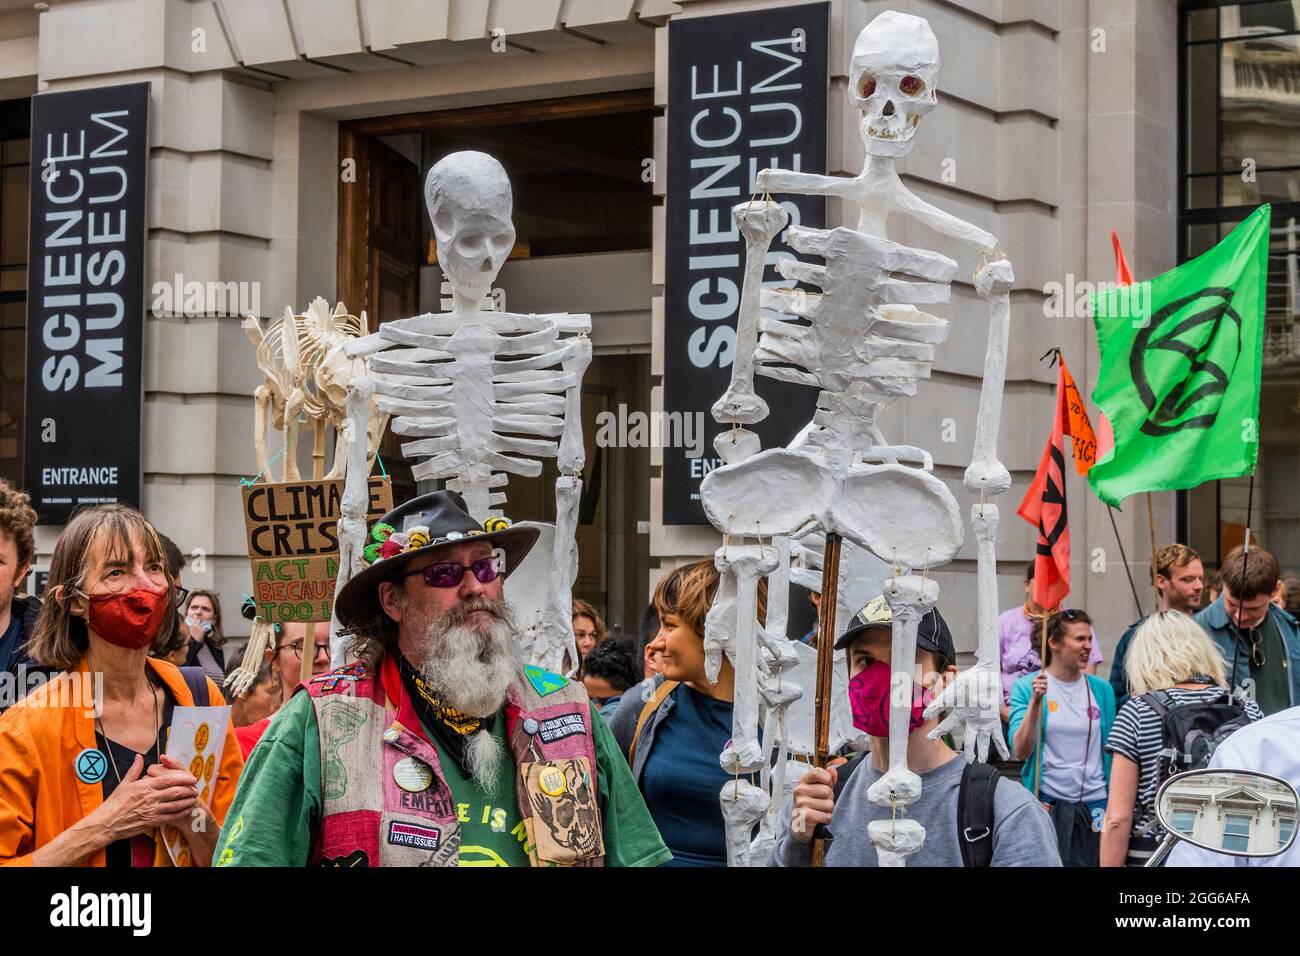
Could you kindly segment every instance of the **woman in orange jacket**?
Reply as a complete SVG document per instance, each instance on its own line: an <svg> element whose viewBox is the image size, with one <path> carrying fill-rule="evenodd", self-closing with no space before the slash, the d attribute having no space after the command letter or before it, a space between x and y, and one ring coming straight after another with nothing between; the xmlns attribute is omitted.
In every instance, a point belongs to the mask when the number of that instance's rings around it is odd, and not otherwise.
<svg viewBox="0 0 1300 956"><path fill-rule="evenodd" d="M161 837L163 826L175 826L185 841L177 861L183 865L209 866L222 821L234 795L242 762L235 734L228 729L218 771L201 781L164 754L174 707L196 704L191 687L206 688L208 705L224 704L216 685L206 678L191 680L170 663L148 657L151 644L175 609L175 584L168 578L162 546L156 531L135 509L111 504L83 511L73 518L55 544L44 603L28 651L39 665L64 671L0 717L0 865L75 866L164 866L172 863Z"/></svg>

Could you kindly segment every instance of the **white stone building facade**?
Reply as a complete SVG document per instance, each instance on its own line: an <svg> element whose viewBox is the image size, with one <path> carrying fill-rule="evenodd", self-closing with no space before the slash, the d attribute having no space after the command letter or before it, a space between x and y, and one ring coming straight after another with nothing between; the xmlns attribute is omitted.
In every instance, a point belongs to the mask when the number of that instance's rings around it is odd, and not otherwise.
<svg viewBox="0 0 1300 956"><path fill-rule="evenodd" d="M259 313L268 319L321 295L385 319L437 306L438 273L427 257L427 214L409 187L448 148L501 149L530 172L515 181L517 214L536 224L531 247L518 248L499 280L512 311L591 311L596 360L589 375L589 409L662 408L665 177L643 171L665 169L668 21L762 7L763 0L55 0L0 0L0 100L20 100L44 92L145 81L152 84L146 290L179 276L201 282L257 283ZM1014 489L1000 500L999 579L1004 608L1020 603L1023 568L1034 552L1032 529L1014 515L1047 438L1055 374L1039 356L1059 345L1086 395L1096 374L1096 341L1086 316L1045 316L1051 285L1112 280L1111 231L1117 228L1139 277L1166 271L1186 253L1180 216L1180 28L1192 14L1175 0L831 0L827 169L850 175L860 169L862 147L845 97L849 53L858 30L885 8L926 16L941 43L939 107L926 118L902 172L918 194L997 235L1017 271L1000 456L1014 474ZM187 586L215 586L230 604L250 590L238 479L254 475L251 393L260 380L238 317L173 311L146 316L142 508L186 552L203 558L184 574ZM718 539L710 527L664 525L655 449L602 449L601 489L580 539L584 564L577 590L632 632L655 578L678 563L712 554ZM952 333L918 399L895 405L883 423L891 438L927 448L968 514L960 477L971 455L988 314L970 285L975 259L937 236L913 230L904 239L955 256L966 279L954 284ZM1073 474L1068 481L1073 567L1072 605L1093 611L1106 655L1136 612L1110 515ZM974 649L974 539L937 575L960 652ZM1182 517L1174 493L1154 495L1155 538L1163 545L1200 527L1201 541L1223 545L1224 499L1237 491L1212 494L1217 518ZM1144 606L1151 608L1147 506L1135 498L1114 518ZM598 176L607 208L548 208L548 182L560 198L584 176ZM619 140L605 154L584 142L585 125L548 139L545 122L595 123ZM527 517L546 517L544 494L512 486ZM57 529L43 527L38 544L47 555ZM572 219L600 225L587 230L554 225ZM402 190L385 173L403 162ZM15 467L0 436L0 468ZM1277 503L1279 530L1293 516ZM1262 426L1287 431L1276 415Z"/></svg>

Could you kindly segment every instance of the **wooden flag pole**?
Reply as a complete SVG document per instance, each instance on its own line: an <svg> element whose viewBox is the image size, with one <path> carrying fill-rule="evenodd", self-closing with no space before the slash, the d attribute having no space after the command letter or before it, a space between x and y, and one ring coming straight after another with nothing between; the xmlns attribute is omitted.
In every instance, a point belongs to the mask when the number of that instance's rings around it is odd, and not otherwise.
<svg viewBox="0 0 1300 956"><path fill-rule="evenodd" d="M815 721L814 762L817 767L825 767L829 760L830 723L837 597L841 538L837 533L831 532L826 535L826 541L823 564L822 589L819 609L817 643L817 666L815 692ZM823 866L826 849L824 838L814 837L812 851L814 868Z"/></svg>
<svg viewBox="0 0 1300 956"><path fill-rule="evenodd" d="M1039 798L1042 758L1041 747L1043 742L1041 738L1041 731L1044 717L1043 710L1046 706L1046 695L1040 701L1039 715L1035 723L1035 766L1034 793L1035 799ZM1046 657L1047 631L1049 614L1045 609L1041 619L1040 636L1040 676L1046 672Z"/></svg>
<svg viewBox="0 0 1300 956"><path fill-rule="evenodd" d="M1155 603L1153 613L1159 613L1162 609L1161 597L1156 577L1156 558L1157 550L1154 518L1153 497L1151 492L1147 492L1146 496L1151 550L1151 577Z"/></svg>

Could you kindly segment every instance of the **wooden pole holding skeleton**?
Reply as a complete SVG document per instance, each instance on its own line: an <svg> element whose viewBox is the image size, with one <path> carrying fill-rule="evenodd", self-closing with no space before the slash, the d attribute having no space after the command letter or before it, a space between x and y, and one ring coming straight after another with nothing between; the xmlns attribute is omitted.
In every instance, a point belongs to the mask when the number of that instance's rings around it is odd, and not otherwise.
<svg viewBox="0 0 1300 956"><path fill-rule="evenodd" d="M817 767L826 767L829 759L829 747L835 635L835 625L840 559L841 536L833 532L826 535L822 593L819 609L817 641L817 669L815 703L815 717L814 762ZM813 867L823 867L827 840L815 836L813 843Z"/></svg>

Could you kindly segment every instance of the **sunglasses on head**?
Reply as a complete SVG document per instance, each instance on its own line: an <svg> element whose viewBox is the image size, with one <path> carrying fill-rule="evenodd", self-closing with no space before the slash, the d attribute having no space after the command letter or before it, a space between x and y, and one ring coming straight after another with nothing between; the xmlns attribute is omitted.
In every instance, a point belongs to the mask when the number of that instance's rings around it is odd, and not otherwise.
<svg viewBox="0 0 1300 956"><path fill-rule="evenodd" d="M1064 621L1071 622L1081 619L1083 616L1083 612L1075 609L1066 609L1068 610L1061 611L1058 616Z"/></svg>
<svg viewBox="0 0 1300 956"><path fill-rule="evenodd" d="M401 574L402 578L420 574L427 586L438 588L451 588L460 585L466 570L471 571L478 582L486 584L496 580L502 573L502 560L495 553L477 560L466 566L455 562L443 562L431 564L423 568Z"/></svg>

